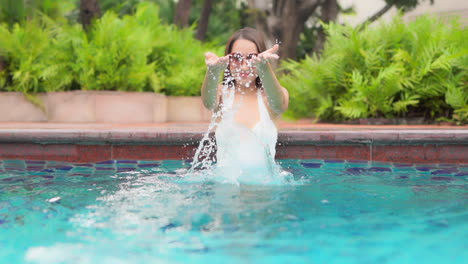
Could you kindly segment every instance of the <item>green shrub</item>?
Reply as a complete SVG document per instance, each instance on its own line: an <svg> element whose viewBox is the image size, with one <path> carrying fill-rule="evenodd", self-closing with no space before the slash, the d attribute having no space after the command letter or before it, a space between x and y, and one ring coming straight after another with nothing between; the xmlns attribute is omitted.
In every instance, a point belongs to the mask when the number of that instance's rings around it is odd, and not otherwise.
<svg viewBox="0 0 468 264"><path fill-rule="evenodd" d="M101 19L97 20L89 34L89 38L85 37L83 42L75 47L77 65L79 66L78 71L78 82L83 90L109 90L132 91L146 91L151 89L157 91L161 88L157 86L157 77L155 71L154 63L148 61L148 57L152 50L151 28L142 26L138 24L137 17L129 16L119 19L115 13L107 12Z"/></svg>
<svg viewBox="0 0 468 264"><path fill-rule="evenodd" d="M200 42L193 39L191 29L179 30L174 27L170 27L166 33L167 43L163 43L153 51L153 56L160 66L158 70L162 72L164 77L162 82L164 88L163 90L165 94L178 96L182 95L189 96L199 95L202 83L206 70L204 53L209 50L213 51L220 54L223 47L211 47L208 45L202 45Z"/></svg>
<svg viewBox="0 0 468 264"><path fill-rule="evenodd" d="M8 67L0 73L0 89L32 93L78 89L87 90L152 91L165 93L169 95L199 95L206 67L203 54L209 50L220 53L221 48L203 44L193 38L193 28L181 30L173 26L163 24L158 16L158 6L147 2L143 2L138 5L135 14L118 17L114 12L106 12L101 19L96 20L90 31L86 33L79 24L69 24L51 19L44 15L20 24L16 24L10 29L6 24L0 25L0 57L7 62Z"/></svg>
<svg viewBox="0 0 468 264"><path fill-rule="evenodd" d="M44 81L47 77L53 75L49 70L55 66L50 64L53 55L52 50L52 38L53 34L52 29L36 20L21 25L15 24L10 31L5 23L0 26L0 55L7 65L7 67L2 73L0 83L4 87L0 87L9 91L19 91L25 93L31 93L46 92Z"/></svg>
<svg viewBox="0 0 468 264"><path fill-rule="evenodd" d="M460 122L466 122L468 113L468 31L455 21L446 24L435 18L421 17L411 23L404 23L401 17L397 17L391 22L374 28L368 27L361 31L348 26L344 26L333 24L326 27L329 36L321 58L309 57L299 62L290 61L283 64L283 69L289 73L281 77L280 81L290 92L292 98L288 115L294 117L316 117L322 120L333 121L373 117L423 117L431 119L454 119Z"/></svg>

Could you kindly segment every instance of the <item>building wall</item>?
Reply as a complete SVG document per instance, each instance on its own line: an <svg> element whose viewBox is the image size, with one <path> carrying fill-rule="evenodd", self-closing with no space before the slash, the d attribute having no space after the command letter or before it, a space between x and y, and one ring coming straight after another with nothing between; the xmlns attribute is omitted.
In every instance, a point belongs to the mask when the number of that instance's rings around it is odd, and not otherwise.
<svg viewBox="0 0 468 264"><path fill-rule="evenodd" d="M410 21L421 15L428 14L436 15L444 18L456 15L461 17L462 24L468 26L468 0L434 0L434 4L432 6L429 0L426 0L419 5L413 10L404 15L405 20ZM353 5L355 10L356 14L352 15L340 15L338 21L341 23L348 23L355 26L365 21L369 17L385 6L385 0L338 0L342 7L346 8ZM389 21L397 12L396 8L391 8L385 15L381 17L381 21Z"/></svg>

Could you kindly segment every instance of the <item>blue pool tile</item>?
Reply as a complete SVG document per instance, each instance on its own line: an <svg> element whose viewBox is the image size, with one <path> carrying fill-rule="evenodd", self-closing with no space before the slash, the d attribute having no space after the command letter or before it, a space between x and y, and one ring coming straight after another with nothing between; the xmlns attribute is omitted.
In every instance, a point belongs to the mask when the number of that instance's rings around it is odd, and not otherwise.
<svg viewBox="0 0 468 264"><path fill-rule="evenodd" d="M449 181L454 180L454 178L441 176L435 176L430 178L432 179L430 180L438 180Z"/></svg>
<svg viewBox="0 0 468 264"><path fill-rule="evenodd" d="M411 173L416 172L416 168L414 167L394 167L393 166L392 171L396 173L401 172Z"/></svg>
<svg viewBox="0 0 468 264"><path fill-rule="evenodd" d="M124 168L119 168L121 167L117 168L117 172L122 172L133 171L137 169L135 168L128 168L130 167Z"/></svg>
<svg viewBox="0 0 468 264"><path fill-rule="evenodd" d="M28 166L26 169L29 171L41 171L45 168L42 166Z"/></svg>
<svg viewBox="0 0 468 264"><path fill-rule="evenodd" d="M73 167L71 166L66 166L62 167L57 167L56 170L63 171L68 171L73 169Z"/></svg>
<svg viewBox="0 0 468 264"><path fill-rule="evenodd" d="M305 168L320 168L322 165L322 163L308 162L301 162L300 164Z"/></svg>
<svg viewBox="0 0 468 264"><path fill-rule="evenodd" d="M399 168L413 167L413 164L396 163L395 164L394 162L393 166Z"/></svg>
<svg viewBox="0 0 468 264"><path fill-rule="evenodd" d="M325 163L345 163L345 160L333 159L329 159L331 160L324 160Z"/></svg>
<svg viewBox="0 0 468 264"><path fill-rule="evenodd" d="M375 161L371 161L370 164L370 166L375 167L388 167L393 165L392 163L388 162Z"/></svg>
<svg viewBox="0 0 468 264"><path fill-rule="evenodd" d="M4 163L13 164L25 164L25 161L23 160L4 160Z"/></svg>
<svg viewBox="0 0 468 264"><path fill-rule="evenodd" d="M134 170L138 169L138 167L130 166L119 166L115 168L117 169L116 170L120 171L121 170Z"/></svg>
<svg viewBox="0 0 468 264"><path fill-rule="evenodd" d="M322 161L316 160L300 160L288 159L285 159L281 160L277 160L279 164L300 164L300 162L309 162L318 163L322 163Z"/></svg>
<svg viewBox="0 0 468 264"><path fill-rule="evenodd" d="M455 167L453 167L453 164L451 167L447 167L439 168L442 170L452 172L459 172L459 169Z"/></svg>
<svg viewBox="0 0 468 264"><path fill-rule="evenodd" d="M437 170L431 171L431 175L446 174L451 174L459 172L457 169L441 169Z"/></svg>
<svg viewBox="0 0 468 264"><path fill-rule="evenodd" d="M7 162L2 165L6 168L8 167L17 168L25 168L26 166L26 164L24 163L11 162Z"/></svg>
<svg viewBox="0 0 468 264"><path fill-rule="evenodd" d="M114 171L96 171L91 175L94 176L109 176L114 175L118 172Z"/></svg>
<svg viewBox="0 0 468 264"><path fill-rule="evenodd" d="M76 167L94 167L94 164L86 163L81 163L77 164L72 164Z"/></svg>
<svg viewBox="0 0 468 264"><path fill-rule="evenodd" d="M7 169L24 169L27 167L23 166L17 166L9 165L5 165L4 168Z"/></svg>
<svg viewBox="0 0 468 264"><path fill-rule="evenodd" d="M350 163L363 164L367 164L370 162L366 160L349 160L346 162Z"/></svg>
<svg viewBox="0 0 468 264"><path fill-rule="evenodd" d="M415 170L420 171L430 171L436 169L437 169L437 167L429 166L419 166L415 168L417 169Z"/></svg>
<svg viewBox="0 0 468 264"><path fill-rule="evenodd" d="M96 167L95 170L98 171L114 171L116 170L112 167Z"/></svg>
<svg viewBox="0 0 468 264"><path fill-rule="evenodd" d="M138 164L160 164L161 162L153 160L142 160L138 161ZM181 163L184 161L178 160L179 163Z"/></svg>
<svg viewBox="0 0 468 264"><path fill-rule="evenodd" d="M404 176L399 176L398 179L406 179L410 177L406 176L402 175Z"/></svg>
<svg viewBox="0 0 468 264"><path fill-rule="evenodd" d="M26 168L12 167L5 167L4 170L8 172L19 171L24 171L25 169Z"/></svg>
<svg viewBox="0 0 468 264"><path fill-rule="evenodd" d="M143 168L155 167L159 167L161 165L159 164L152 164L148 163L150 164L138 164L138 167Z"/></svg>
<svg viewBox="0 0 468 264"><path fill-rule="evenodd" d="M55 177L52 175L41 175L42 178L48 179L52 179Z"/></svg>
<svg viewBox="0 0 468 264"><path fill-rule="evenodd" d="M453 176L468 176L468 172L458 172L460 173L457 173Z"/></svg>
<svg viewBox="0 0 468 264"><path fill-rule="evenodd" d="M372 167L368 169L368 171L373 172L390 172L392 171L391 168L383 167Z"/></svg>
<svg viewBox="0 0 468 264"><path fill-rule="evenodd" d="M136 160L117 160L116 163L119 164L136 164L139 162Z"/></svg>
<svg viewBox="0 0 468 264"><path fill-rule="evenodd" d="M74 173L69 176L77 176L88 177L92 175L90 172L90 174L82 173Z"/></svg>
<svg viewBox="0 0 468 264"><path fill-rule="evenodd" d="M115 160L109 160L105 161L98 162L95 164L114 164L115 162Z"/></svg>
<svg viewBox="0 0 468 264"><path fill-rule="evenodd" d="M57 161L48 161L46 164L49 166L67 166L71 165L71 164L67 162Z"/></svg>
<svg viewBox="0 0 468 264"><path fill-rule="evenodd" d="M445 163L441 163L437 165L439 166L437 167L444 169L448 167L449 168L459 167L454 165L454 164Z"/></svg>
<svg viewBox="0 0 468 264"><path fill-rule="evenodd" d="M32 160L26 160L25 162L28 164L46 164L46 161Z"/></svg>
<svg viewBox="0 0 468 264"><path fill-rule="evenodd" d="M358 167L353 167L351 168L347 168L346 171L348 174L358 175L363 174L367 172L367 169L366 168Z"/></svg>

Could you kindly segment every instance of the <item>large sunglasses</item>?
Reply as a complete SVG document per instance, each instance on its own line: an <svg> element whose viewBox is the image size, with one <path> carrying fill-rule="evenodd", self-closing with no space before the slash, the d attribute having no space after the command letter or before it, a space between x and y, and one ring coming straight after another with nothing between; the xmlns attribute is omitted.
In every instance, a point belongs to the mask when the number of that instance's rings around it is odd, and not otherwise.
<svg viewBox="0 0 468 264"><path fill-rule="evenodd" d="M244 61L248 62L254 58L258 56L258 53L253 53L247 54L245 57L243 54L236 52L237 53L232 53L228 54L230 63L231 63L235 65L241 65Z"/></svg>

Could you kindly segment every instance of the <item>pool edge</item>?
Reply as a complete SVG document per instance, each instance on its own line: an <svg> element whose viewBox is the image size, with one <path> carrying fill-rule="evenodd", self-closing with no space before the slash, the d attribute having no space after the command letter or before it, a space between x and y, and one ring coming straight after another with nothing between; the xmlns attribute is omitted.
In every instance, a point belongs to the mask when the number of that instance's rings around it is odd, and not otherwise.
<svg viewBox="0 0 468 264"><path fill-rule="evenodd" d="M169 127L133 127L88 127L68 128L58 127L54 129L48 128L30 128L26 129L8 128L0 128L0 159L53 160L75 162L94 162L115 159L153 160L174 159L190 159L194 154L195 148L206 130L205 126ZM312 130L284 129L279 131L276 159L298 158L303 159L328 159L363 160L389 162L427 163L468 163L468 128L410 128L371 129L367 127L335 128L324 127Z"/></svg>

